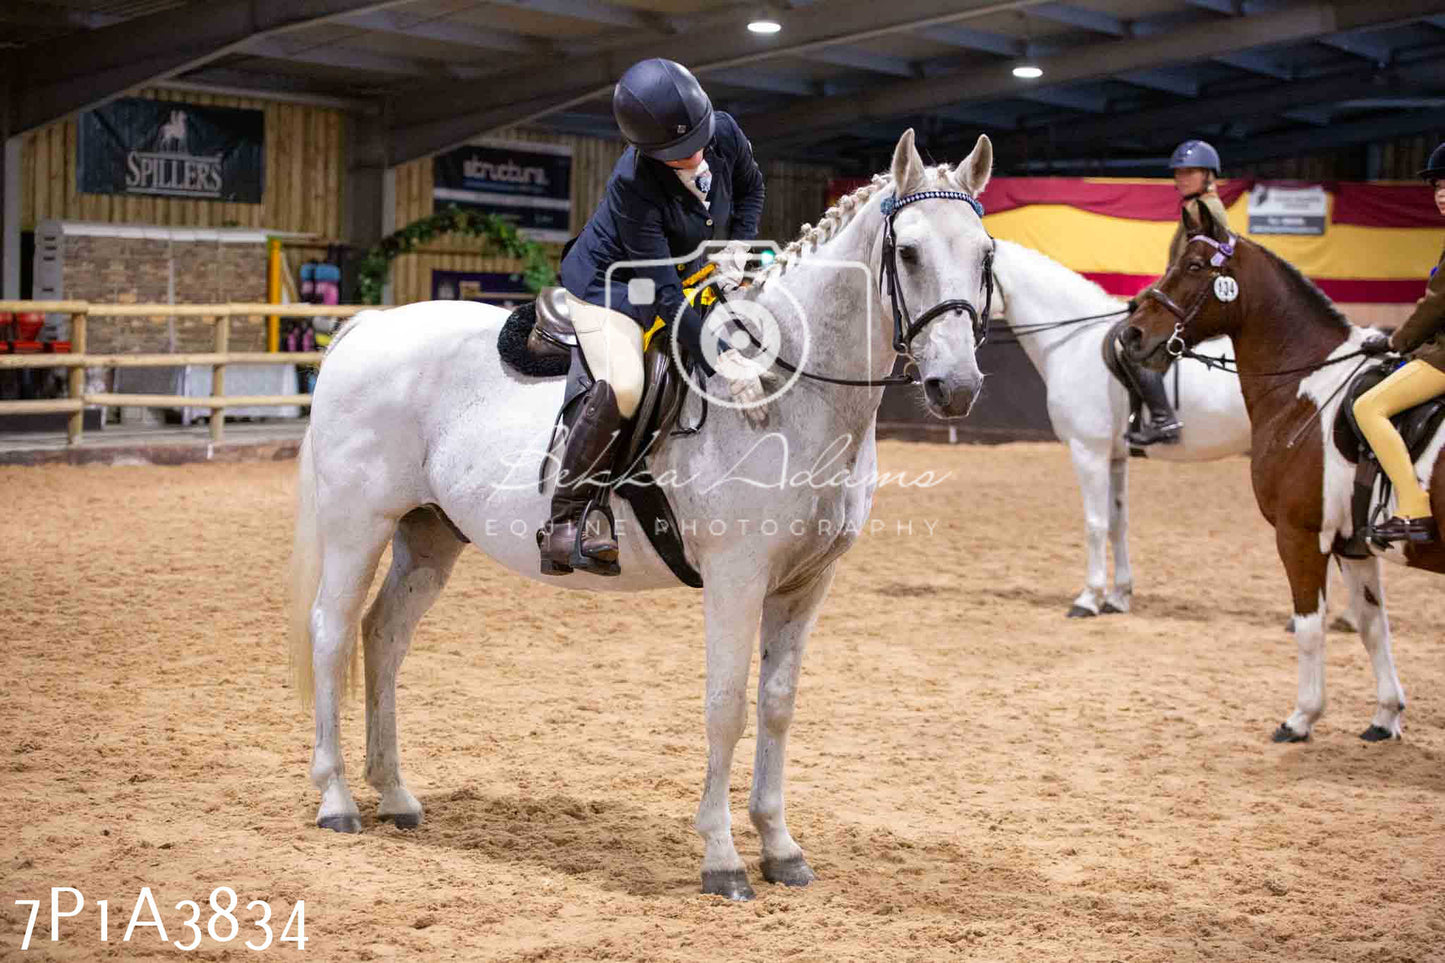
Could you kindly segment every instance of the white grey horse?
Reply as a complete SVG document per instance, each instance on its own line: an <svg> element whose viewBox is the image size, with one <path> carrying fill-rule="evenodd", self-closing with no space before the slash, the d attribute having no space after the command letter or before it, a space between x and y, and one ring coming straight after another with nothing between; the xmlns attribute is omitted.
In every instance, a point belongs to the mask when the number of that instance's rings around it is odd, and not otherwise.
<svg viewBox="0 0 1445 963"><path fill-rule="evenodd" d="M1128 549L1128 445L1124 438L1130 411L1128 393L1104 364L1102 349L1105 336L1123 314L1124 300L1107 293L1099 285L1037 251L1014 242L998 240L994 265L999 295L995 315L1016 332L1019 343L1046 383L1048 416L1055 433L1068 446L1083 498L1087 555L1085 587L1067 612L1073 618L1129 611L1134 585ZM1171 391L1177 390L1178 405L1184 425L1179 443L1146 448L1147 458L1170 461L1208 461L1248 452L1252 430L1237 375L1188 358L1177 361L1166 378ZM1226 337L1200 344L1199 354L1233 359L1233 346ZM1339 621L1352 631L1359 621L1352 607ZM1057 323L1111 312L1119 314L1076 324ZM1108 585L1108 547L1114 551L1114 580Z"/></svg>
<svg viewBox="0 0 1445 963"><path fill-rule="evenodd" d="M359 629L363 641L367 722L366 781L380 793L378 815L408 827L420 823L423 806L405 787L398 764L395 677L418 621L439 595L464 544L428 505L436 505L469 541L519 575L574 589L624 591L669 588L680 584L643 536L628 505L614 501L621 536L621 576L541 576L534 533L549 517L550 495L537 491L564 382L524 377L503 366L496 345L504 310L472 303L432 302L358 315L332 344L314 396L310 427L299 458L298 513L293 560L292 657L300 689L314 695L316 729L311 778L321 794L317 825L341 831L360 831L360 813L347 783L339 739L339 704ZM753 895L730 829L729 772L736 743L745 729L746 687L754 643L761 647L757 747L749 814L761 837L763 875L768 881L805 886L814 876L784 820L784 755L805 644L841 557L869 515L877 476L874 426L882 388L837 386L801 379L768 403L772 431L752 426L740 410L714 404L703 431L656 446L648 465L668 489L691 562L704 578L707 769L696 826L704 841L703 890L743 900ZM778 319L780 356L816 375L881 380L898 358L878 272L885 235L885 198L944 190L892 213L900 290L916 321L932 306L980 298L991 241L974 209L956 196L981 192L990 176L993 148L984 136L959 168L924 166L909 130L898 142L890 171L844 199L786 249L746 295ZM918 330L909 352L925 385L928 408L940 417L964 416L981 387L973 326L963 310L949 309ZM364 619L360 610L387 542L394 550L391 570Z"/></svg>

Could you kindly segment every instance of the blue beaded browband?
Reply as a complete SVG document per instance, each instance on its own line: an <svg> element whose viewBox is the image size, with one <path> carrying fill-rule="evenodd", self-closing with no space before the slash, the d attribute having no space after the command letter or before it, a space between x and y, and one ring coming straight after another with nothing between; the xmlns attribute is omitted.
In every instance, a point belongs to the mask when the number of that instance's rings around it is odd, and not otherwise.
<svg viewBox="0 0 1445 963"><path fill-rule="evenodd" d="M900 199L896 194L885 198L880 205L881 212L886 216L892 216L895 211L917 201L936 198L962 200L970 204L980 218L986 214L981 202L972 195L965 192L930 190L907 195Z"/></svg>

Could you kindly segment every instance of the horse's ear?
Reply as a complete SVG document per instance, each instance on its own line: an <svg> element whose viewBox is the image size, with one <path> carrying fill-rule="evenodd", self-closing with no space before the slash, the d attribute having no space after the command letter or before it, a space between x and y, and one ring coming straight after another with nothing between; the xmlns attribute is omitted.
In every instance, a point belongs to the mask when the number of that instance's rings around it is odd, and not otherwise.
<svg viewBox="0 0 1445 963"><path fill-rule="evenodd" d="M1226 225L1217 220L1208 206L1201 201L1194 202L1198 209L1201 229L1203 233L1222 243L1227 243L1229 239L1229 232Z"/></svg>
<svg viewBox="0 0 1445 963"><path fill-rule="evenodd" d="M915 147L915 136L913 128L909 128L902 135L895 149L891 167L891 172L895 187L896 194L900 197L920 189L924 181L924 164Z"/></svg>
<svg viewBox="0 0 1445 963"><path fill-rule="evenodd" d="M1193 202L1186 202L1181 209L1181 224L1186 238L1204 233L1201 220L1197 213L1198 205Z"/></svg>
<svg viewBox="0 0 1445 963"><path fill-rule="evenodd" d="M980 135L972 151L953 173L954 180L965 191L975 196L981 195L990 180L993 160L993 151L991 141L987 135Z"/></svg>

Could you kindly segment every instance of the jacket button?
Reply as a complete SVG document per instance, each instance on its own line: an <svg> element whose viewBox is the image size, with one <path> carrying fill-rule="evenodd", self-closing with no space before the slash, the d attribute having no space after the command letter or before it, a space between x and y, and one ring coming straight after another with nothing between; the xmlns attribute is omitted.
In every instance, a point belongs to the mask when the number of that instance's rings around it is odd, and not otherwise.
<svg viewBox="0 0 1445 963"><path fill-rule="evenodd" d="M713 219L709 218L705 221L707 226L712 226L713 224Z"/></svg>

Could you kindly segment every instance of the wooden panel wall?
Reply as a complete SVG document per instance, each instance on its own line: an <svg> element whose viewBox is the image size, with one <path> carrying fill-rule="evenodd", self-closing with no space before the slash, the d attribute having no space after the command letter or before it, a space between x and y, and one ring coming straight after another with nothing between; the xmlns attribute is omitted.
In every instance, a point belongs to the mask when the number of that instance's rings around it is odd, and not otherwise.
<svg viewBox="0 0 1445 963"><path fill-rule="evenodd" d="M72 117L24 135L21 183L21 225L28 230L44 218L191 227L242 226L292 232L309 232L331 240L340 237L345 183L345 115L337 109L220 95L146 89L137 96L203 105L259 109L265 113L265 177L262 204L242 204L200 200L78 193L76 176L78 121Z"/></svg>
<svg viewBox="0 0 1445 963"><path fill-rule="evenodd" d="M765 165L766 199L759 237L785 245L797 237L803 223L815 223L825 211L828 181L837 175L836 169L826 166L777 161Z"/></svg>

